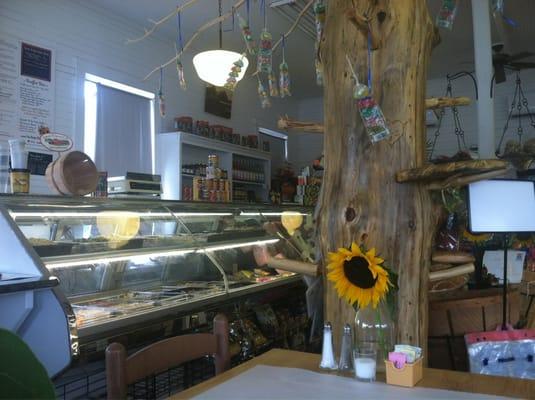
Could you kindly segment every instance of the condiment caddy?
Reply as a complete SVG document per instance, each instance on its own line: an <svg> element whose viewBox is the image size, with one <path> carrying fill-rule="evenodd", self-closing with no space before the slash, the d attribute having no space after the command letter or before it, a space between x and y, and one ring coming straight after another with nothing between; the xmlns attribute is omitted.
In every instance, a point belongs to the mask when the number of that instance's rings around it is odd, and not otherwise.
<svg viewBox="0 0 535 400"><path fill-rule="evenodd" d="M360 381L371 382L375 382L377 362L377 351L372 346L359 348L353 350L353 339L351 327L348 323L344 326L339 361L338 363L334 355L332 325L327 321L324 326L323 337L322 356L319 368L326 371L337 371L341 373L350 372L354 371L355 378ZM423 378L422 351L419 347L401 344L396 344L393 351L388 353L388 358L385 362L386 370L386 380L387 384L409 387L414 386Z"/></svg>
<svg viewBox="0 0 535 400"><path fill-rule="evenodd" d="M406 345L396 345L393 352L389 353L388 360L385 360L386 372L386 378L387 384L409 387L415 386L423 377L422 350L418 347Z"/></svg>

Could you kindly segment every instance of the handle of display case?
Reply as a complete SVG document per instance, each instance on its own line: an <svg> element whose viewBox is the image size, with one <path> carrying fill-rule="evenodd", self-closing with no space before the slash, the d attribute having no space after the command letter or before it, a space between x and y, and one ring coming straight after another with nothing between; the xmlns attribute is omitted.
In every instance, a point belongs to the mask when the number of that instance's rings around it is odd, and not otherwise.
<svg viewBox="0 0 535 400"><path fill-rule="evenodd" d="M6 283L0 284L0 294L19 292L30 290L37 290L54 287L59 285L59 280L55 277L51 277L50 279L38 280L32 280L28 281L27 278L21 279L13 279Z"/></svg>
<svg viewBox="0 0 535 400"><path fill-rule="evenodd" d="M317 264L300 261L286 259L282 259L270 257L267 263L269 267L283 270L287 271L301 274L316 277L319 273L319 269Z"/></svg>

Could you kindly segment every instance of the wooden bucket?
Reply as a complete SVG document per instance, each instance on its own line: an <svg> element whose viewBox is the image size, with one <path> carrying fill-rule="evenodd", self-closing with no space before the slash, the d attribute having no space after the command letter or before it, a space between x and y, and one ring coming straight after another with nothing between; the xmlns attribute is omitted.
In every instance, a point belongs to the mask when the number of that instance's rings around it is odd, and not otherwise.
<svg viewBox="0 0 535 400"><path fill-rule="evenodd" d="M95 165L88 155L79 151L72 151L64 154L48 165L45 174L48 185L54 191L62 195L72 195L79 196L88 194L96 190L98 178L98 171Z"/></svg>

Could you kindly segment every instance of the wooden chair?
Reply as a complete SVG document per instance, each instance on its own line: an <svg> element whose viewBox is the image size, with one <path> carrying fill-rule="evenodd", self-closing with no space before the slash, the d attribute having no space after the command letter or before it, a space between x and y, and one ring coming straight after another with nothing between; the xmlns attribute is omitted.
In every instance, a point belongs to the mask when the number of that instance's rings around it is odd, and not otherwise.
<svg viewBox="0 0 535 400"><path fill-rule="evenodd" d="M213 334L209 333L190 334L169 338L152 344L127 357L125 347L119 343L111 343L105 350L106 365L107 399L127 399L127 386L148 376L162 372L186 362L210 355L214 356L215 371L216 375L228 369L230 365L229 343L228 338L229 332L228 319L222 314L216 314L213 323Z"/></svg>

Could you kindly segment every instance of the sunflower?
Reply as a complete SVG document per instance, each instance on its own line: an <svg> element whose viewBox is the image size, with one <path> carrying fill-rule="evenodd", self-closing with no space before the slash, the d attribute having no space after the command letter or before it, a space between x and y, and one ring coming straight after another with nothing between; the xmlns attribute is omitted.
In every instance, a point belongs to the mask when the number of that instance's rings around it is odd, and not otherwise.
<svg viewBox="0 0 535 400"><path fill-rule="evenodd" d="M389 278L389 274L385 268L380 265L385 261L376 256L375 247L364 253L356 243L353 243L349 249L343 248L339 248L337 252L330 252L328 255L328 271L327 278L333 282L340 298L346 299L351 304L363 308L372 303L373 308L376 308L378 304L386 295L392 285Z"/></svg>

